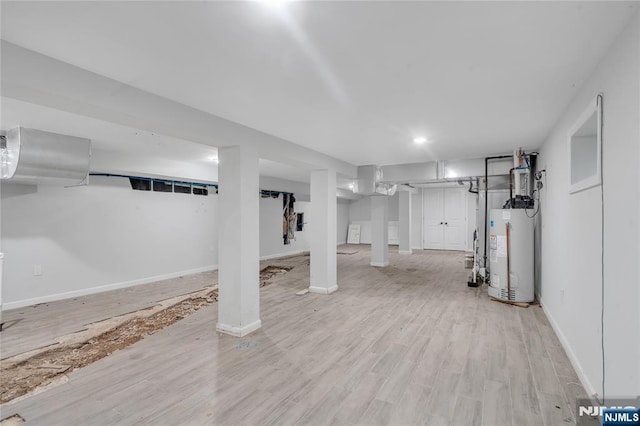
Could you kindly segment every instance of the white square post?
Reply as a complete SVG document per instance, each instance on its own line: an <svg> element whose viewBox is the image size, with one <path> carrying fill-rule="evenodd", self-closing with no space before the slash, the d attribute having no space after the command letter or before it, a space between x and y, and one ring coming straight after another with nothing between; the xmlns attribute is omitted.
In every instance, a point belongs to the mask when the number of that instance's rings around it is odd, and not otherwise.
<svg viewBox="0 0 640 426"><path fill-rule="evenodd" d="M219 208L219 290L217 331L239 337L244 336L261 327L259 300L259 175L257 152L245 147L233 146L218 149L219 167L219 192L218 196Z"/></svg>
<svg viewBox="0 0 640 426"><path fill-rule="evenodd" d="M336 250L337 242L337 207L336 184L336 172L331 170L312 170L310 184L311 199L310 222L310 292L325 294L332 293L338 289L337 280L337 254Z"/></svg>

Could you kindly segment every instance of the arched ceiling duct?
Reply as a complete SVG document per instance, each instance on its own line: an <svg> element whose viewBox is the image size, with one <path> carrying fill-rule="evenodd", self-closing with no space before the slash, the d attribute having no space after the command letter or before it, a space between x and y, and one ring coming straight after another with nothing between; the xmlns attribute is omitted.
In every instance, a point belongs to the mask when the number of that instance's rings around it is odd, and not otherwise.
<svg viewBox="0 0 640 426"><path fill-rule="evenodd" d="M90 158L90 140L81 138L19 127L9 130L2 144L0 158L0 179L18 183L63 185L77 185L85 182L89 172Z"/></svg>

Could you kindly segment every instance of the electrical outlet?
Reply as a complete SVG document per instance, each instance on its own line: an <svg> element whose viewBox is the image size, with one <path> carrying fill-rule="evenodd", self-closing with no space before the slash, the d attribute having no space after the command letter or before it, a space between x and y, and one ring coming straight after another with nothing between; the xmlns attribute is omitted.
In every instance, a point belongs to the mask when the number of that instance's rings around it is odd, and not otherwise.
<svg viewBox="0 0 640 426"><path fill-rule="evenodd" d="M33 275L36 276L41 276L42 274L42 266L40 265L34 265L33 270Z"/></svg>

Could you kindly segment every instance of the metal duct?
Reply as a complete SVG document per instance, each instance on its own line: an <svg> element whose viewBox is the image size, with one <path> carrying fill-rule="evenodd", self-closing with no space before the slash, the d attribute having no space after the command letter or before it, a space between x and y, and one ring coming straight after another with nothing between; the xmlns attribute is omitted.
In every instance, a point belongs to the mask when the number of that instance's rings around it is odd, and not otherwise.
<svg viewBox="0 0 640 426"><path fill-rule="evenodd" d="M393 196L395 193L397 189L398 185L394 184L378 183L375 188L375 194L372 195L382 195Z"/></svg>
<svg viewBox="0 0 640 426"><path fill-rule="evenodd" d="M354 183L353 193L363 195L374 195L378 194L376 191L376 186L382 179L382 169L375 165L368 165L364 166L359 166L357 172L357 178Z"/></svg>
<svg viewBox="0 0 640 426"><path fill-rule="evenodd" d="M7 131L6 140L3 144L0 162L0 178L19 183L43 184L76 185L85 182L89 172L90 158L90 139L81 138L19 127Z"/></svg>

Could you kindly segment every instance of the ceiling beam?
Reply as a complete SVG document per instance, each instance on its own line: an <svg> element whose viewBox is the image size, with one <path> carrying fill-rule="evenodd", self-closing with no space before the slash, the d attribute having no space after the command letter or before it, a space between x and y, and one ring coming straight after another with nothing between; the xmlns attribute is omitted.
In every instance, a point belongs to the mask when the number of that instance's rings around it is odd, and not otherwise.
<svg viewBox="0 0 640 426"><path fill-rule="evenodd" d="M346 177L356 177L356 166L346 162L251 128L148 92L27 49L3 40L1 46L2 96L156 133L216 147L233 146L251 146L257 150L259 157L306 169L331 169Z"/></svg>

